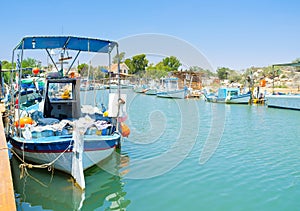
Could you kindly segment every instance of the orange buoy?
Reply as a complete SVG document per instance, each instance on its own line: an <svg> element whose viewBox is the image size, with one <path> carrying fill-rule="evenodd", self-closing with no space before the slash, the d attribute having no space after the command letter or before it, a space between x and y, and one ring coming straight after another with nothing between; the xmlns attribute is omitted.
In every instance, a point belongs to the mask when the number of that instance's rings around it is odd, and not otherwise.
<svg viewBox="0 0 300 211"><path fill-rule="evenodd" d="M128 137L130 134L130 129L125 123L121 123L121 133L123 137Z"/></svg>
<svg viewBox="0 0 300 211"><path fill-rule="evenodd" d="M35 75L37 75L39 72L39 68L36 67L32 69L32 73Z"/></svg>
<svg viewBox="0 0 300 211"><path fill-rule="evenodd" d="M267 80L264 79L260 80L260 85L261 87L265 87L266 85L266 81Z"/></svg>
<svg viewBox="0 0 300 211"><path fill-rule="evenodd" d="M32 125L33 124L33 120L29 117L23 117L19 119L21 120L20 121L19 120L15 121L14 125L17 127L19 126L19 123L20 122L20 127L23 128L24 128L25 125L28 124Z"/></svg>
<svg viewBox="0 0 300 211"><path fill-rule="evenodd" d="M70 74L70 78L75 78L75 72L71 72Z"/></svg>

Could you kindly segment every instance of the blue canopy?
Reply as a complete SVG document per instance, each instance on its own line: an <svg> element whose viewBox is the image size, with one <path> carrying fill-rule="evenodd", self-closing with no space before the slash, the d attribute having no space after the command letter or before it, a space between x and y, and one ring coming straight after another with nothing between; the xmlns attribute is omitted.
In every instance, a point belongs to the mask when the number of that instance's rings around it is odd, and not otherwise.
<svg viewBox="0 0 300 211"><path fill-rule="evenodd" d="M28 37L24 37L21 41L15 48L20 50L24 49L61 49L72 50L92 52L105 53L109 53L117 44L116 42L107 40L103 40L92 38L88 38L68 36L32 36Z"/></svg>

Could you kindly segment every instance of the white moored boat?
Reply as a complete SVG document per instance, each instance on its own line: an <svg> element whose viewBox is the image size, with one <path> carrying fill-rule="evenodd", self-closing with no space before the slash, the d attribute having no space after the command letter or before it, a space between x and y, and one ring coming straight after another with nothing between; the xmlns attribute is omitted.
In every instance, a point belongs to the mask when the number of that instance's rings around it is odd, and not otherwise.
<svg viewBox="0 0 300 211"><path fill-rule="evenodd" d="M108 115L105 115L99 108L91 106L88 108L80 103L80 77L68 77L68 71L64 76L62 73L63 68L55 74L49 74L46 80L44 95L43 99L39 105L39 109L31 113L28 111L28 117L18 118L19 114L11 117L11 128L9 129L8 140L12 143L13 151L23 158L23 166L27 166L27 162L35 163L43 167L53 166L57 169L72 175L83 190L85 187L84 176L83 171L98 163L112 154L116 147L120 147L121 135L121 131L119 132L121 125L119 112L124 103L120 93L111 93L109 101ZM36 36L23 38L13 51L13 56L16 51L21 51L22 55L24 50L45 49L47 52L52 49L72 50L77 51L77 55L72 64L73 64L80 52L110 53L113 47L117 47L117 43L112 41L88 38L68 36ZM19 68L20 75L22 77L22 69ZM62 55L61 61L65 60Z"/></svg>
<svg viewBox="0 0 300 211"><path fill-rule="evenodd" d="M162 88L159 89L156 94L157 97L168 98L175 98L182 99L186 98L188 90L187 87L182 88L184 89L179 89L178 84L178 78L164 78L162 81Z"/></svg>
<svg viewBox="0 0 300 211"><path fill-rule="evenodd" d="M266 98L266 102L268 107L277 108L289 109L296 110L300 110L300 95L267 95Z"/></svg>

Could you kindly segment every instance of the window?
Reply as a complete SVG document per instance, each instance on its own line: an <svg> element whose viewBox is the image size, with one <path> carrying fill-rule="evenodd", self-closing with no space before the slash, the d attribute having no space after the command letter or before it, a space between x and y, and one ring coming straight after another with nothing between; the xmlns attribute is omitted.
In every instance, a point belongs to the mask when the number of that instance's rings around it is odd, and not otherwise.
<svg viewBox="0 0 300 211"><path fill-rule="evenodd" d="M48 94L48 98L49 96L50 101L70 100L74 99L73 98L73 88L72 83L49 83Z"/></svg>

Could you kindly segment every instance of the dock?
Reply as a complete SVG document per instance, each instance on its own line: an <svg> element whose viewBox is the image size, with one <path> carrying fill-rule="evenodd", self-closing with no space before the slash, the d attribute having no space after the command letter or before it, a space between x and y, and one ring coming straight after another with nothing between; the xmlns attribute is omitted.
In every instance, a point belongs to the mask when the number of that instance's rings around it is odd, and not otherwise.
<svg viewBox="0 0 300 211"><path fill-rule="evenodd" d="M0 126L0 173L1 177L0 182L0 210L4 210L15 211L16 209L16 205L14 195L13 183L12 178L10 163L8 154L8 150L6 138L4 133L4 129L2 119L2 115L0 112L0 119L1 117Z"/></svg>

